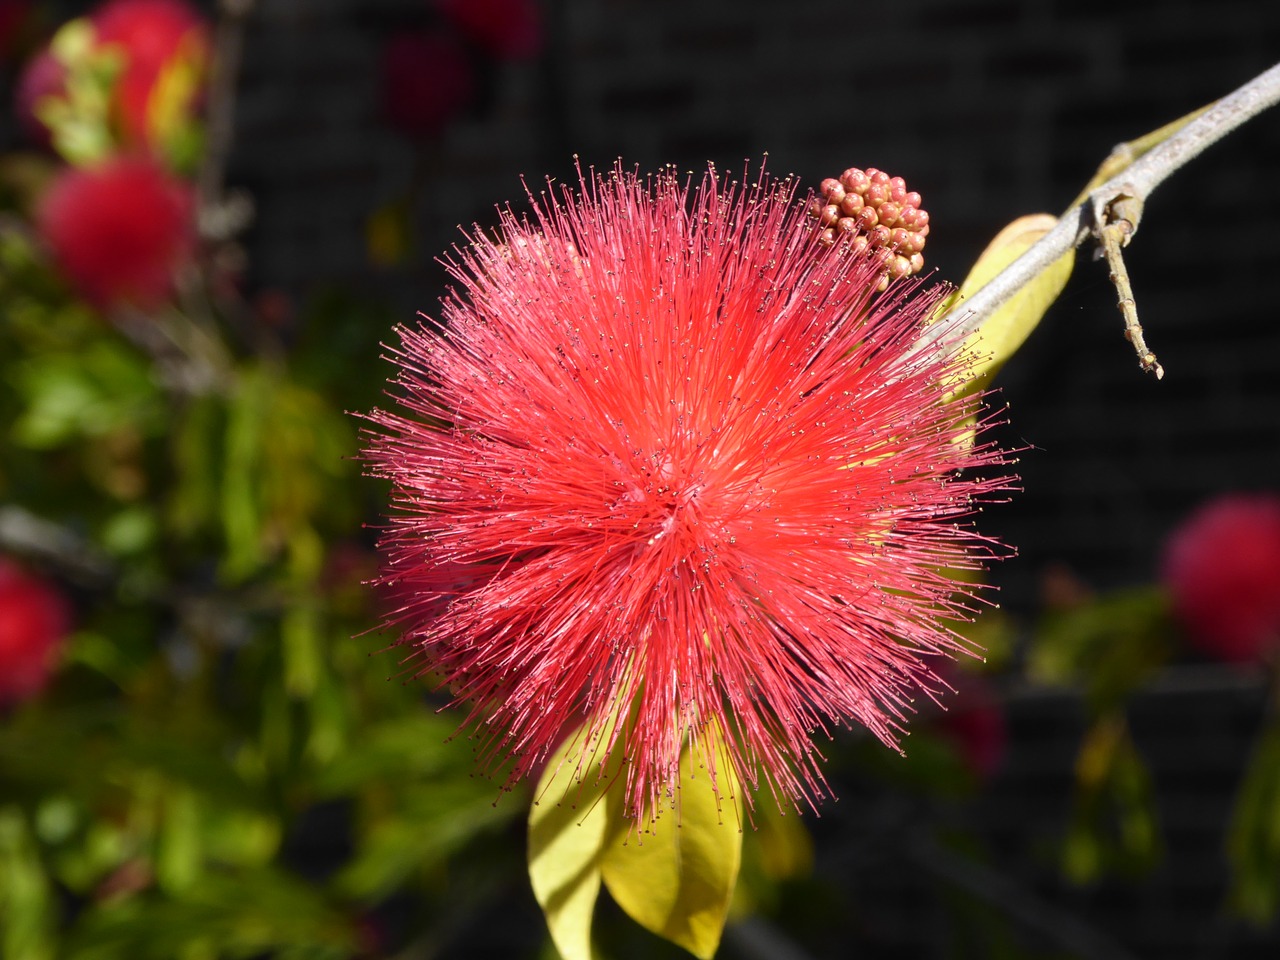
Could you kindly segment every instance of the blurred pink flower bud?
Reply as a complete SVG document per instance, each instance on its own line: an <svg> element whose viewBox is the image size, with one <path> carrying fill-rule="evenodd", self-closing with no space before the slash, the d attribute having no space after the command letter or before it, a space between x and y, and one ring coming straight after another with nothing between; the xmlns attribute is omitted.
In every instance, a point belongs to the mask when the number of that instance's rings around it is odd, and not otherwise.
<svg viewBox="0 0 1280 960"><path fill-rule="evenodd" d="M1005 715L999 700L988 682L979 675L950 670L947 677L958 692L944 704L948 710L938 718L937 727L940 734L954 746L965 766L979 781L987 781L997 773L1005 757L1008 737Z"/></svg>
<svg viewBox="0 0 1280 960"><path fill-rule="evenodd" d="M11 561L0 557L0 704L20 702L34 697L44 688L53 667L58 649L67 634L69 623L68 605L64 597L49 583L25 572Z"/></svg>
<svg viewBox="0 0 1280 960"><path fill-rule="evenodd" d="M189 187L146 158L119 158L92 168L68 168L61 173L41 199L36 214L37 230L63 274L85 298L101 308L122 301L148 308L161 302L172 292L174 271L193 256L195 244L193 196Z"/></svg>
<svg viewBox="0 0 1280 960"><path fill-rule="evenodd" d="M476 84L472 66L465 51L451 33L437 30L423 30L391 37L384 46L381 67L381 101L384 118L397 131L410 138L425 139L439 135L443 128L470 105L476 93Z"/></svg>
<svg viewBox="0 0 1280 960"><path fill-rule="evenodd" d="M537 0L440 0L440 9L472 43L496 59L515 60L532 58L540 51L543 41L540 10Z"/></svg>
<svg viewBox="0 0 1280 960"><path fill-rule="evenodd" d="M1213 500L1192 514L1170 537L1164 551L1162 579L1170 595L1173 609L1197 648L1210 657L1231 662L1246 662L1280 650L1280 494L1229 494Z"/></svg>

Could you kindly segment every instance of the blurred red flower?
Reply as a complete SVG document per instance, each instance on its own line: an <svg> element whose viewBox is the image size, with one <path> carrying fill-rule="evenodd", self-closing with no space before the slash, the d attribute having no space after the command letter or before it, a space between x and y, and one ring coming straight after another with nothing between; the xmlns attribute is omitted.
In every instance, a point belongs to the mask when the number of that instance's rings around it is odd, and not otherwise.
<svg viewBox="0 0 1280 960"><path fill-rule="evenodd" d="M87 300L102 308L123 301L147 308L158 304L172 292L174 271L193 256L195 245L193 197L189 185L170 176L153 161L143 158L119 158L95 167L63 169L41 199L36 214L37 230L63 274Z"/></svg>
<svg viewBox="0 0 1280 960"><path fill-rule="evenodd" d="M184 64L197 75L202 74L211 51L208 25L194 8L182 0L109 0L91 15L98 46L118 45L126 57L125 70L117 82L114 104L123 144L143 147L153 146L157 134L154 111L163 108L155 99L163 96L162 81L166 72ZM187 85L185 97L192 101L198 96L198 83ZM182 113L195 110L194 102L175 105Z"/></svg>
<svg viewBox="0 0 1280 960"><path fill-rule="evenodd" d="M1245 662L1280 651L1280 494L1227 494L1208 503L1192 514L1170 537L1164 550L1162 579L1170 595L1174 611L1194 644L1206 655L1229 662Z"/></svg>
<svg viewBox="0 0 1280 960"><path fill-rule="evenodd" d="M540 4L535 0L439 0L440 9L471 42L494 58L509 60L525 59L535 56L541 49L543 40Z"/></svg>
<svg viewBox="0 0 1280 960"><path fill-rule="evenodd" d="M823 247L789 183L727 184L712 170L695 190L671 172L643 181L619 169L537 202L528 217L505 212L497 236L476 231L450 264L457 287L444 304L443 328L400 329L398 409L372 412L366 454L371 473L391 480L394 512L383 540L384 583L400 601L391 619L424 671L437 671L484 734L484 756L512 759L511 780L537 769L557 745L565 725L582 715L597 739L622 715L603 752L625 756L625 808L638 816L675 787L682 744L695 741L714 785L717 761L703 738L722 737L732 770L748 785L766 781L781 801L824 794L816 736L855 720L891 744L912 693L932 676L922 656L962 646L946 621L964 615L972 588L946 572L981 565L993 548L962 522L1002 480L969 470L1003 463L998 450L963 442L976 401L943 402L957 363L942 347L919 348L918 333L942 294L903 280L878 297L881 261L844 243Z"/></svg>
<svg viewBox="0 0 1280 960"><path fill-rule="evenodd" d="M381 98L384 117L395 130L411 138L424 139L438 136L448 123L467 109L475 97L476 83L470 60L453 35L438 29L394 35L383 47L381 67Z"/></svg>
<svg viewBox="0 0 1280 960"><path fill-rule="evenodd" d="M0 557L0 705L31 699L44 688L55 661L58 648L66 636L69 625L69 609L66 600L51 584L25 572L11 561Z"/></svg>
<svg viewBox="0 0 1280 960"><path fill-rule="evenodd" d="M208 26L194 8L181 0L110 0L90 14L87 21L93 29L93 39L87 53L76 55L90 62L114 50L121 55L123 70L108 87L111 135L114 142L126 152L165 153L167 148L185 146L166 142L182 138L197 111L211 48ZM78 61L60 62L52 45L45 47L29 60L18 85L15 108L31 141L48 146L50 131L36 113L41 98L67 98L68 73L87 65Z"/></svg>

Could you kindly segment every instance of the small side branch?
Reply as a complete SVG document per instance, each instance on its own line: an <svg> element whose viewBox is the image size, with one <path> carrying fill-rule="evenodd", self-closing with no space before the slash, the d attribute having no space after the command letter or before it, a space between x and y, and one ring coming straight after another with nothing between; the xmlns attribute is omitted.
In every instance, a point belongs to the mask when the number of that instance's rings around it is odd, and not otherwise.
<svg viewBox="0 0 1280 960"><path fill-rule="evenodd" d="M1137 314L1136 305L1122 251L1136 231L1142 205L1141 201L1133 197L1124 197L1110 204L1098 217L1099 225L1095 232L1110 272L1110 278L1118 293L1118 305L1124 320L1126 337L1133 346L1143 371L1154 373L1157 379L1163 379L1164 370L1154 354L1146 345L1144 333Z"/></svg>

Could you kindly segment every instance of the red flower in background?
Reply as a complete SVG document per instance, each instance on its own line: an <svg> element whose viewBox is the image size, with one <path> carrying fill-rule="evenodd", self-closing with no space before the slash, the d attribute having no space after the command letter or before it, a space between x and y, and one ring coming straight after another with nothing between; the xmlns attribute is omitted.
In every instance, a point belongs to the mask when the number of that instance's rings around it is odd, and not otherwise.
<svg viewBox="0 0 1280 960"><path fill-rule="evenodd" d="M209 27L195 9L181 0L109 0L91 16L99 46L117 45L127 58L124 72L118 80L115 93L115 106L123 143L144 146L153 146L154 132L152 118L164 73L185 60L196 73L202 73L210 51ZM189 103L181 106L190 111L195 106ZM197 89L193 86L190 93L193 97Z"/></svg>
<svg viewBox="0 0 1280 960"><path fill-rule="evenodd" d="M45 581L24 572L10 561L0 557L0 705L31 699L43 689L55 661L57 650L67 633L69 622L68 606L61 594Z"/></svg>
<svg viewBox="0 0 1280 960"><path fill-rule="evenodd" d="M16 110L31 141L48 146L51 133L37 114L39 102L46 98L67 98L68 71L89 67L89 63L111 51L119 53L123 69L107 91L113 140L128 150L164 154L167 140L181 136L197 110L211 43L207 24L191 6L181 0L110 0L88 16L94 35L84 62L60 62L55 55L53 45L44 47L28 63L17 87Z"/></svg>
<svg viewBox="0 0 1280 960"><path fill-rule="evenodd" d="M1008 733L1005 714L999 699L987 680L979 675L952 670L947 672L945 679L957 689L955 695L943 703L946 709L936 720L937 729L954 747L967 768L980 781L988 781L999 771L1007 751Z"/></svg>
<svg viewBox="0 0 1280 960"><path fill-rule="evenodd" d="M1246 662L1280 650L1280 494L1234 494L1221 497L1196 510L1172 535L1165 546L1162 577L1177 616L1195 645L1205 654L1228 662Z"/></svg>
<svg viewBox="0 0 1280 960"><path fill-rule="evenodd" d="M383 49L381 67L381 99L385 118L394 129L411 138L422 139L437 136L450 121L467 109L475 97L476 83L472 66L466 53L452 35L445 31L427 30L397 35L389 39Z"/></svg>
<svg viewBox="0 0 1280 960"><path fill-rule="evenodd" d="M530 58L539 52L543 43L540 6L537 0L439 0L440 9L472 43L496 59L513 60Z"/></svg>
<svg viewBox="0 0 1280 960"><path fill-rule="evenodd" d="M193 198L190 187L145 158L119 158L96 167L64 169L42 197L36 215L37 230L64 275L86 299L101 307L124 301L143 307L155 306L171 293L174 272L194 254Z"/></svg>
<svg viewBox="0 0 1280 960"><path fill-rule="evenodd" d="M366 456L372 473L391 480L396 511L384 539L384 584L401 602L392 619L424 672L436 670L486 735L485 755L513 759L513 781L546 761L567 723L582 715L598 736L630 709L608 749L626 757L626 809L651 809L677 780L681 744L721 730L735 774L751 785L766 780L781 800L823 794L815 736L856 720L890 743L916 686L932 677L921 655L961 647L946 620L964 614L967 586L945 572L980 565L991 549L962 522L979 498L1004 484L966 469L1002 463L999 452L963 442L975 401L942 402L956 363L940 348L917 349L919 330L941 295L905 281L876 296L882 259L843 243L823 247L788 184L727 185L712 170L695 191L668 174L643 182L617 171L536 205L528 219L505 212L498 239L477 231L451 266L458 287L443 305L444 330L400 329L398 410L374 412ZM717 758L702 752L714 784Z"/></svg>

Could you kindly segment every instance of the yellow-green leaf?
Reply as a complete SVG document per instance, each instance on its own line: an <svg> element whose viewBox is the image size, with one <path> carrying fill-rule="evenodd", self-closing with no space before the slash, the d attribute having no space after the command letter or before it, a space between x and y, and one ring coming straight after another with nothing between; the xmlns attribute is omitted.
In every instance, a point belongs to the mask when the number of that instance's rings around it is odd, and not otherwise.
<svg viewBox="0 0 1280 960"><path fill-rule="evenodd" d="M563 960L593 960L591 945L592 916L601 885L601 857L610 832L611 811L603 796L615 771L599 770L598 764L585 765L582 745L586 731L581 729L551 761L539 782L530 813L528 861L531 885L545 916L549 932Z"/></svg>
<svg viewBox="0 0 1280 960"><path fill-rule="evenodd" d="M1064 288L1073 268L1074 252L1068 252L1042 272L989 317L965 345L974 358L968 370L963 392L969 392L991 377L1023 343ZM999 232L979 257L957 293L949 301L948 310L963 309L964 300L975 294L1055 226L1056 218L1048 214L1035 214L1018 218Z"/></svg>
<svg viewBox="0 0 1280 960"><path fill-rule="evenodd" d="M713 956L719 944L740 867L742 842L742 814L740 788L723 753L712 740L700 750L687 746L681 760L681 781L674 808L651 820L644 831L615 831L607 844L601 864L602 879L615 901L639 924L706 960ZM714 782L703 755L703 749L716 760ZM609 805L620 811L620 800Z"/></svg>

